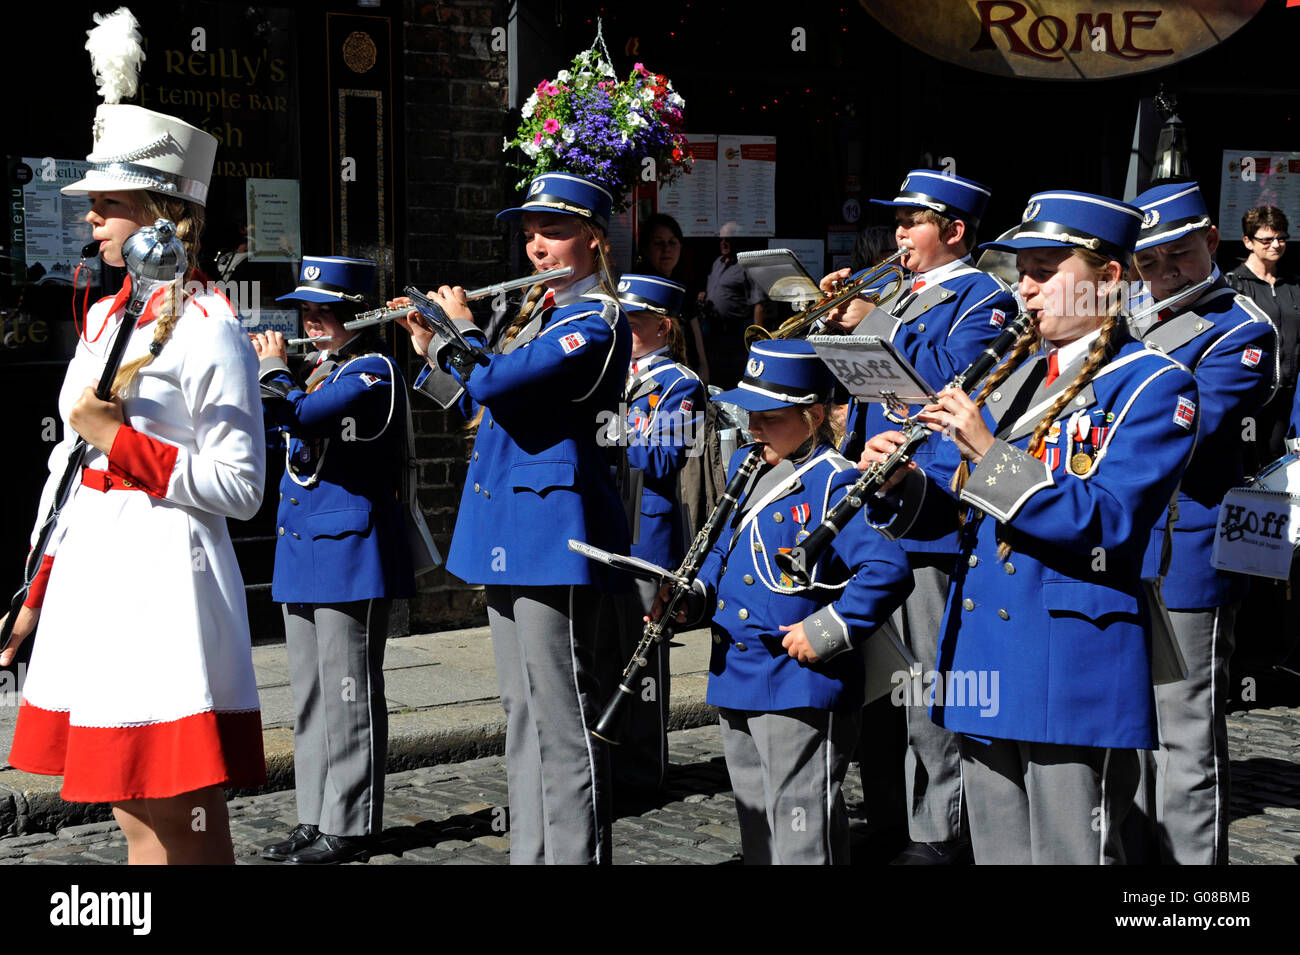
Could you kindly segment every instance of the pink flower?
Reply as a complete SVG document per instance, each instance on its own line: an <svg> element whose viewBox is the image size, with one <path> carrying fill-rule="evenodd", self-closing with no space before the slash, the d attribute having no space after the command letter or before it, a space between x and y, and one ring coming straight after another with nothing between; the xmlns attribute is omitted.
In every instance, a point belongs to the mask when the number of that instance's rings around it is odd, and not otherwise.
<svg viewBox="0 0 1300 955"><path fill-rule="evenodd" d="M542 141L543 137L542 132L536 132L534 139L534 145L540 145Z"/></svg>
<svg viewBox="0 0 1300 955"><path fill-rule="evenodd" d="M642 63L639 62L634 64L633 70L638 73L644 76L648 76L650 75Z"/></svg>
<svg viewBox="0 0 1300 955"><path fill-rule="evenodd" d="M553 133L558 131L561 124L554 118L545 120L543 128L546 133Z"/></svg>

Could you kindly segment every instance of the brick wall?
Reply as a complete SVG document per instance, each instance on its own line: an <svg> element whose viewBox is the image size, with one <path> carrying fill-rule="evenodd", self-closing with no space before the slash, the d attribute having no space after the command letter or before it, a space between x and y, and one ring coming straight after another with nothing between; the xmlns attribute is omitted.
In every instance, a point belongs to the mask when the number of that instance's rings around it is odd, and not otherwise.
<svg viewBox="0 0 1300 955"><path fill-rule="evenodd" d="M404 38L405 140L407 195L406 262L399 267L399 278L423 288L446 283L473 287L509 278L503 271L508 251L503 233L493 217L514 195L515 171L504 165L501 141L518 120L506 112L508 54L492 50L492 28L507 26L507 4L501 0L456 0L452 2L406 1ZM446 554L466 473L470 443L459 416L438 411L432 403L416 395L413 404L421 503L436 541ZM482 589L468 587L441 570L422 578L420 594L410 603L410 628L415 632L481 624L486 622ZM413 363L410 369L412 379L419 366Z"/></svg>

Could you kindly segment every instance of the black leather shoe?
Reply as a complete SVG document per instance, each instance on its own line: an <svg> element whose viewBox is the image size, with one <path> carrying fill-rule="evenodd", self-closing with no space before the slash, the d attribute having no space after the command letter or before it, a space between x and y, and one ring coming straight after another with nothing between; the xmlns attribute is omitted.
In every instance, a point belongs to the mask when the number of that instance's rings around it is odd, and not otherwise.
<svg viewBox="0 0 1300 955"><path fill-rule="evenodd" d="M892 860L891 865L963 865L972 862L969 842L963 839L945 842L930 843L912 842Z"/></svg>
<svg viewBox="0 0 1300 955"><path fill-rule="evenodd" d="M287 857L311 845L319 837L319 828L315 825L300 824L292 830L287 840L267 846L262 853L262 858L274 861L285 861Z"/></svg>
<svg viewBox="0 0 1300 955"><path fill-rule="evenodd" d="M350 837L330 835L321 833L316 840L306 847L288 856L284 861L293 864L337 865L355 861L366 861L371 857L370 837Z"/></svg>

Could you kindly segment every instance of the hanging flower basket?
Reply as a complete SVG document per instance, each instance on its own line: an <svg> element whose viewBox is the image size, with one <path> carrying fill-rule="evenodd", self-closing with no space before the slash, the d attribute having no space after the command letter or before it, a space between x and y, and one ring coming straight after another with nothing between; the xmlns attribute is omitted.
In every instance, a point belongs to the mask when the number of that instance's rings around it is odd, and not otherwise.
<svg viewBox="0 0 1300 955"><path fill-rule="evenodd" d="M528 161L511 165L527 173L515 186L522 190L532 178L547 171L563 171L594 180L612 192L615 213L627 209L631 184L643 180L648 170L661 185L673 182L692 159L682 131L684 100L673 89L671 81L636 62L628 78L620 83L606 53L598 52L594 47L575 56L569 69L561 70L553 79L541 81L521 108L522 121L513 139L505 140L503 150L517 147Z"/></svg>

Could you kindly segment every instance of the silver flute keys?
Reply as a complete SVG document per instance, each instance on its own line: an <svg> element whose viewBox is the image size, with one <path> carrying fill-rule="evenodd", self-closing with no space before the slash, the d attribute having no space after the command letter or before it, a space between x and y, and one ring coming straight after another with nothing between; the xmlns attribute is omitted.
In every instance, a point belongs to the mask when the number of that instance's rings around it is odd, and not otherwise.
<svg viewBox="0 0 1300 955"><path fill-rule="evenodd" d="M466 292L466 299L471 301L497 294L505 294L517 289L552 280L563 278L572 274L573 269L570 265L479 288ZM342 325L345 330L352 331L386 323L409 313L411 308L386 309L378 308L361 314ZM286 341L286 345L299 345L332 340L333 336L320 336L290 339Z"/></svg>

